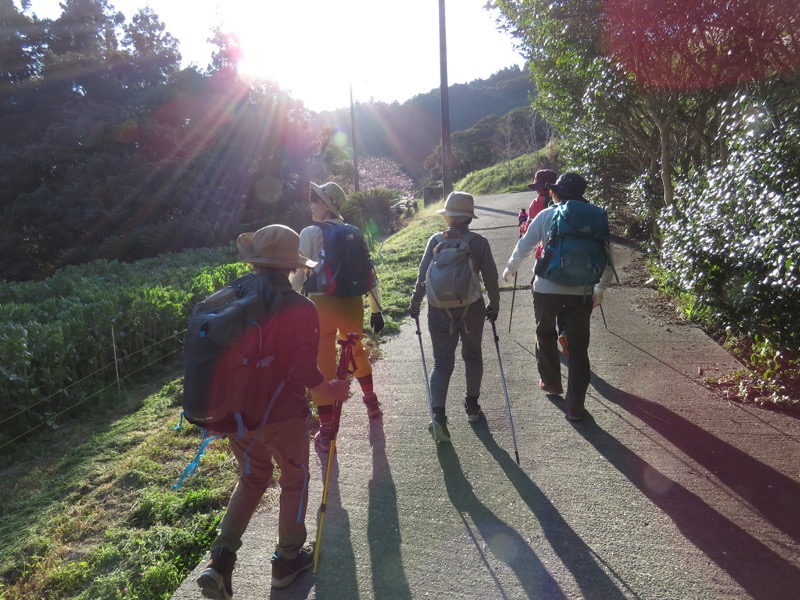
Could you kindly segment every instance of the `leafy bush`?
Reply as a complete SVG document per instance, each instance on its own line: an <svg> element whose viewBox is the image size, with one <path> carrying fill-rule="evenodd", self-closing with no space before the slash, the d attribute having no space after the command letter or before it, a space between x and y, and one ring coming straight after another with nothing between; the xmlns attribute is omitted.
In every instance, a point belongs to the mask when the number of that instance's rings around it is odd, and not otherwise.
<svg viewBox="0 0 800 600"><path fill-rule="evenodd" d="M363 192L356 192L350 195L346 204L342 209L344 220L357 226L362 229L367 237L375 238L387 235L396 231L398 224L398 215L392 208L398 197L398 193L385 189L373 189Z"/></svg>
<svg viewBox="0 0 800 600"><path fill-rule="evenodd" d="M784 115L775 115L767 101L741 93L726 109L726 120L720 135L729 145L730 153L727 161L719 161L706 171L698 172L678 190L681 201L663 214L660 222L663 236L662 261L677 286L696 295L697 303L709 307L716 319L734 335L743 333L771 340L773 344L796 351L800 349L800 322L790 316L800 311L800 106Z"/></svg>

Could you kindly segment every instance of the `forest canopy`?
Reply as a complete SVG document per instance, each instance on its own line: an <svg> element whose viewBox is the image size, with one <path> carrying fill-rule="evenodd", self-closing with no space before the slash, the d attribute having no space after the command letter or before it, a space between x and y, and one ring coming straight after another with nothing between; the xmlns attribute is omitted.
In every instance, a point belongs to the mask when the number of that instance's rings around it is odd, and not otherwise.
<svg viewBox="0 0 800 600"><path fill-rule="evenodd" d="M271 82L247 83L238 76L239 49L236 38L215 29L210 40L215 48L208 69L182 68L179 44L153 10L145 7L129 18L105 0L65 0L59 19L38 19L8 0L0 0L0 175L0 280L41 279L60 267L100 258L134 260L184 248L225 245L243 231L276 221L299 229L309 222L306 198L309 181L338 180L349 193L354 189L350 111L316 114ZM355 106L361 170L375 166L376 173L363 173L363 181L389 188L396 197L417 195L430 176L422 165L439 143L439 94L437 90L419 95L402 104L360 103ZM469 128L484 117L528 105L532 85L526 73L513 66L487 79L452 87L452 127Z"/></svg>

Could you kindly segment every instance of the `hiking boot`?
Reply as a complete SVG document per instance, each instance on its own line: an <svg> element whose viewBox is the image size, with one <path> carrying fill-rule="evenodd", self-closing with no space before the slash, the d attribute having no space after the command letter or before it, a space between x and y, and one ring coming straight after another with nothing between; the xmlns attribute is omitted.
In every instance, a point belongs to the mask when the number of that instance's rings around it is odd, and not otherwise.
<svg viewBox="0 0 800 600"><path fill-rule="evenodd" d="M313 545L309 544L302 547L294 559L289 559L280 557L277 551L273 554L272 561L272 578L271 583L273 587L281 589L286 587L292 583L300 573L312 567L314 560L314 550Z"/></svg>
<svg viewBox="0 0 800 600"><path fill-rule="evenodd" d="M566 334L560 334L558 337L558 342L561 347L561 352L564 357L568 357L569 355L568 344L568 340Z"/></svg>
<svg viewBox="0 0 800 600"><path fill-rule="evenodd" d="M330 427L320 427L320 430L315 434L314 439L315 449L320 453L327 454L330 450L332 431Z"/></svg>
<svg viewBox="0 0 800 600"><path fill-rule="evenodd" d="M563 392L563 387L559 384L550 384L540 380L540 389L549 395L561 395Z"/></svg>
<svg viewBox="0 0 800 600"><path fill-rule="evenodd" d="M379 402L377 396L374 392L369 392L364 394L363 401L367 409L368 418L372 419L380 417L383 413Z"/></svg>
<svg viewBox="0 0 800 600"><path fill-rule="evenodd" d="M236 560L236 553L228 551L224 546L211 551L211 558L198 578L197 583L201 590L204 597L215 600L232 600L233 595L232 586L232 573Z"/></svg>
<svg viewBox="0 0 800 600"><path fill-rule="evenodd" d="M428 428L435 441L440 442L450 442L450 435L447 426L447 419L445 415L440 415L434 414L434 420L430 423Z"/></svg>
<svg viewBox="0 0 800 600"><path fill-rule="evenodd" d="M469 397L469 396L465 398L464 406L467 417L467 420L472 423L480 421L481 410L480 406L477 401L477 398Z"/></svg>

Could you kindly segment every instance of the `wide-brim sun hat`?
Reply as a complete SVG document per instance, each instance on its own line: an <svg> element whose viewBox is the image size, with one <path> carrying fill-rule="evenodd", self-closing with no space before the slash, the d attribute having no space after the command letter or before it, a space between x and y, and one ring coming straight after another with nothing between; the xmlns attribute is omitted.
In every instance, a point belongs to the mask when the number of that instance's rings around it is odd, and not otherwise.
<svg viewBox="0 0 800 600"><path fill-rule="evenodd" d="M478 218L474 211L474 199L472 195L465 192L458 191L454 191L448 195L443 208L435 211L443 216L460 217L468 217L474 219Z"/></svg>
<svg viewBox="0 0 800 600"><path fill-rule="evenodd" d="M343 189L339 185L334 182L330 182L320 185L310 181L310 189L317 197L321 199L326 206L337 218L341 219L341 210L346 203L346 196Z"/></svg>
<svg viewBox="0 0 800 600"><path fill-rule="evenodd" d="M300 254L299 249L299 235L292 229L279 223L263 227L255 232L243 233L236 240L237 249L243 262L266 267L295 269L300 268L312 268L316 266L316 262Z"/></svg>
<svg viewBox="0 0 800 600"><path fill-rule="evenodd" d="M567 199L576 199L586 201L583 195L587 188L587 183L585 179L578 174L573 172L568 172L559 177L555 184L546 183L545 187L556 193L560 198Z"/></svg>
<svg viewBox="0 0 800 600"><path fill-rule="evenodd" d="M545 187L547 183L554 184L557 180L557 175L555 171L548 169L537 170L535 174L533 182L526 186L530 189L539 191L546 188Z"/></svg>

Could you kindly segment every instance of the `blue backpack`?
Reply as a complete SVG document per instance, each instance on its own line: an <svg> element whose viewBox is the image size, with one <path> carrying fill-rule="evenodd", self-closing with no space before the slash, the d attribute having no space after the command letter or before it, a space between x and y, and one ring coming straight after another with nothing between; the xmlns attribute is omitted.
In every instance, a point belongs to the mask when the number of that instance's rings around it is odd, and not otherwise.
<svg viewBox="0 0 800 600"><path fill-rule="evenodd" d="M323 247L319 256L314 259L318 261L317 267L312 270L306 283L306 292L321 292L338 297L352 297L365 295L374 287L376 280L374 268L364 236L357 227L347 224L321 223L319 225L323 232Z"/></svg>
<svg viewBox="0 0 800 600"><path fill-rule="evenodd" d="M606 210L588 202L577 200L570 200L556 205L552 223L542 257L537 263L534 271L536 275L558 284L571 287L584 286L584 295L593 293L590 287L598 283L609 261L610 234Z"/></svg>

